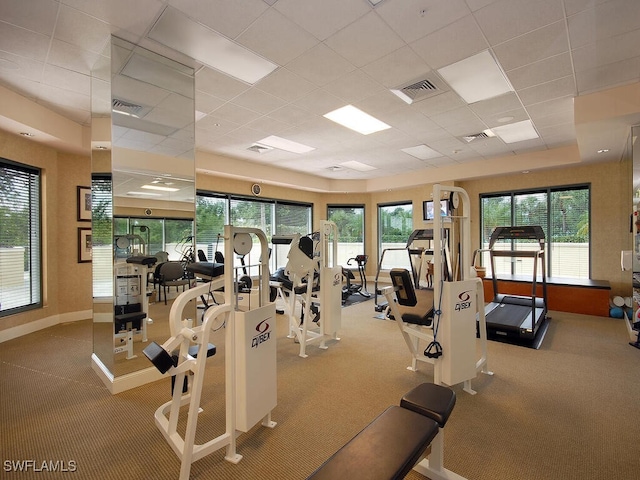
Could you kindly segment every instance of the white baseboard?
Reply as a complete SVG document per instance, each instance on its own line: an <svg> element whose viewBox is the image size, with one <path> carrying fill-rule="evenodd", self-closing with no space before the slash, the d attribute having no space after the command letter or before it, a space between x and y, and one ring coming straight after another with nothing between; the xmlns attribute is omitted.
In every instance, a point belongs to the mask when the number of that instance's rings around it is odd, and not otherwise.
<svg viewBox="0 0 640 480"><path fill-rule="evenodd" d="M89 310L63 313L54 315L0 331L0 343L20 337L59 324L88 319L92 318L93 312L90 308Z"/></svg>
<svg viewBox="0 0 640 480"><path fill-rule="evenodd" d="M163 375L155 368L151 367L128 374L116 377L109 370L95 354L91 355L91 363L92 367L95 372L103 382L111 394L116 394L162 379Z"/></svg>

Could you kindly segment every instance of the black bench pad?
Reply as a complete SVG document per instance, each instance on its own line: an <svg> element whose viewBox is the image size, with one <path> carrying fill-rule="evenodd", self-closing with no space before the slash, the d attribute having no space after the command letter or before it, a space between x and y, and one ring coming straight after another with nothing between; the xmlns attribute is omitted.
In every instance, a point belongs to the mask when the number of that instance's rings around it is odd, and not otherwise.
<svg viewBox="0 0 640 480"><path fill-rule="evenodd" d="M195 274L196 276L201 275L211 278L219 277L224 274L224 263L202 262L194 262L196 263L191 263L186 266L186 270L191 273Z"/></svg>
<svg viewBox="0 0 640 480"><path fill-rule="evenodd" d="M430 383L423 383L410 391L401 398L400 406L406 409L411 410L434 420L438 423L440 427L444 427L456 403L456 396L454 391L447 387Z"/></svg>
<svg viewBox="0 0 640 480"><path fill-rule="evenodd" d="M396 406L392 406L387 409L324 463L308 478L318 480L324 479L333 480L339 479L358 480L384 480L404 478L421 457L438 432L438 425L434 420L409 410Z"/></svg>

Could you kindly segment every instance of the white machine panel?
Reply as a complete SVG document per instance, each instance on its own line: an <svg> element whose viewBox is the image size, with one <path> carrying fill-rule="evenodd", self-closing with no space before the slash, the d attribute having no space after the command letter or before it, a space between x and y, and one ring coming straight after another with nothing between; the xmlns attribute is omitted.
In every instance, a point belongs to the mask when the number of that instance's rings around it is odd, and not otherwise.
<svg viewBox="0 0 640 480"><path fill-rule="evenodd" d="M320 295L321 317L321 322L325 322L323 328L324 333L330 335L336 333L341 329L342 281L342 266L326 267L321 269L320 282Z"/></svg>
<svg viewBox="0 0 640 480"><path fill-rule="evenodd" d="M275 303L270 303L264 306L245 312L236 311L234 319L236 340L236 366L238 374L236 388L237 395L236 412L236 429L245 433L272 411L277 406L276 336Z"/></svg>
<svg viewBox="0 0 640 480"><path fill-rule="evenodd" d="M477 298L476 294L477 284L476 279L463 281L443 283L442 315L438 333L439 341L443 347L442 364L442 381L448 385L454 385L476 377L476 326Z"/></svg>

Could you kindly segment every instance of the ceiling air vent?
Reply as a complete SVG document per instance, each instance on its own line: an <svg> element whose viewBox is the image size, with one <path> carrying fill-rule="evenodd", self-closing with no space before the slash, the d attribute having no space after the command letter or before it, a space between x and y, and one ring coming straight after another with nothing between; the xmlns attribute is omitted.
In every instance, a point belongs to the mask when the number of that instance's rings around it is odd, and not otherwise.
<svg viewBox="0 0 640 480"><path fill-rule="evenodd" d="M462 139L469 143L477 139L488 138L490 136L483 132L482 133L467 135L462 137Z"/></svg>
<svg viewBox="0 0 640 480"><path fill-rule="evenodd" d="M412 81L390 90L392 92L404 101L409 104L437 95L448 90L445 83L434 73L433 73L427 77Z"/></svg>
<svg viewBox="0 0 640 480"><path fill-rule="evenodd" d="M112 110L118 113L138 117L143 108L143 106L132 103L122 100L113 97L112 102Z"/></svg>
<svg viewBox="0 0 640 480"><path fill-rule="evenodd" d="M256 143L247 148L249 150L260 154L273 149L272 147L264 146L266 145L258 144Z"/></svg>

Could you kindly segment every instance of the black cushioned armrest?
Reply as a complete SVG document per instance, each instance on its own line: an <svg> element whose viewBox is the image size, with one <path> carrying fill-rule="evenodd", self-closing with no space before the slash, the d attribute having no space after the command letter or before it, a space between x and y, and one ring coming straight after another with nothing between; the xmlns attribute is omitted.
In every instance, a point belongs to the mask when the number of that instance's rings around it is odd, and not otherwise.
<svg viewBox="0 0 640 480"><path fill-rule="evenodd" d="M341 479L354 480L384 480L404 478L421 457L438 432L438 424L430 418L397 406L392 406L387 409L324 463L308 478L316 480L322 479L333 480Z"/></svg>
<svg viewBox="0 0 640 480"><path fill-rule="evenodd" d="M434 420L438 423L440 427L444 427L456 403L456 396L454 391L447 387L430 383L423 383L410 391L401 398L400 406L406 409L411 410Z"/></svg>

